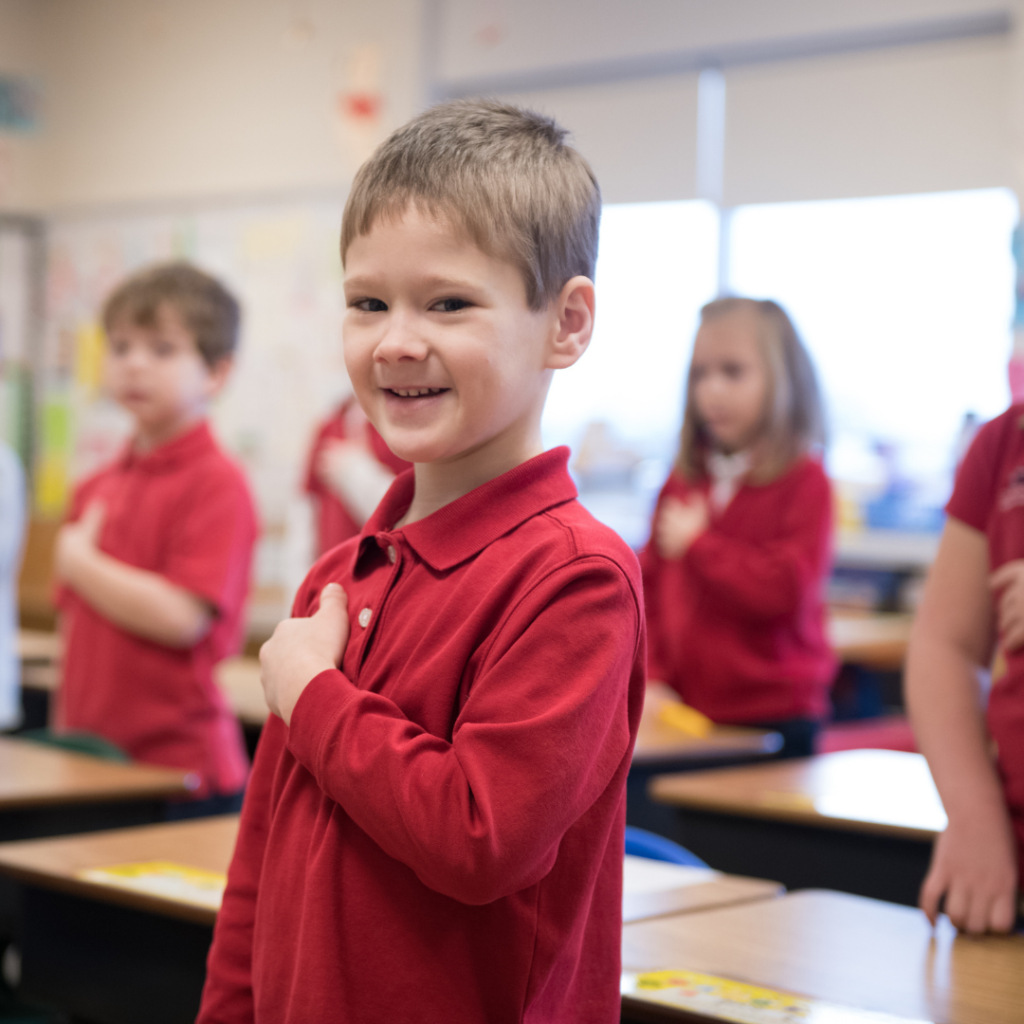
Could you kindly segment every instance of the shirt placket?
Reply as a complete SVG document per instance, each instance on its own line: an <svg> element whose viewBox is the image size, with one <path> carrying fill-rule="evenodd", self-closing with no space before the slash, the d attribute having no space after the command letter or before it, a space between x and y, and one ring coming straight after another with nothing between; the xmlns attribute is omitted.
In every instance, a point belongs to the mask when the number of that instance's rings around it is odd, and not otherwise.
<svg viewBox="0 0 1024 1024"><path fill-rule="evenodd" d="M384 556L382 563L370 574L374 584L358 597L357 606L349 609L351 629L361 631L361 635L357 636L354 652L354 665L357 673L361 673L378 630L378 623L383 616L388 601L400 577L404 560L401 537L398 533L380 532L375 535L376 544Z"/></svg>

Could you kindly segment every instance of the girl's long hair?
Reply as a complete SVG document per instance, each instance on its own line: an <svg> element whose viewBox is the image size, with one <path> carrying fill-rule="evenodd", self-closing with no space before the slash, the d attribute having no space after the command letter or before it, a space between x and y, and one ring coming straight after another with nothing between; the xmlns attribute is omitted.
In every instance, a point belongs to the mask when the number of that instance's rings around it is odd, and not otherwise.
<svg viewBox="0 0 1024 1024"><path fill-rule="evenodd" d="M701 310L701 326L737 313L749 315L755 323L758 341L768 372L768 391L762 425L750 478L755 483L769 483L785 473L798 458L823 447L825 442L823 406L814 366L787 313L775 301L727 297L708 302ZM676 465L677 473L692 482L707 475L705 459L711 445L710 439L699 421L693 396L693 372L692 363L687 378L685 410Z"/></svg>

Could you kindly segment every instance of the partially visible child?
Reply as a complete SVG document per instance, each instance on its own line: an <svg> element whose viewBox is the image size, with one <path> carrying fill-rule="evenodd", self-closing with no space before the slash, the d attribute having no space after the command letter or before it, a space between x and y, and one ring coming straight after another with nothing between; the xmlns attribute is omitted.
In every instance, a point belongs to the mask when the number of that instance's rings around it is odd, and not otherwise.
<svg viewBox="0 0 1024 1024"><path fill-rule="evenodd" d="M318 557L358 533L387 490L396 475L410 468L412 464L394 455L366 417L354 396L349 396L339 406L331 417L319 427L311 449L306 474L305 489L315 503L317 530L317 553Z"/></svg>
<svg viewBox="0 0 1024 1024"><path fill-rule="evenodd" d="M416 465L398 477L360 534L321 558L299 591L293 612L261 650L263 684L272 714L262 735L211 952L199 1022L294 1024L333 1021L613 1024L618 1021L625 785L643 698L645 652L640 571L626 544L582 509L567 469L568 449L543 450L539 423L553 372L577 361L591 340L600 195L591 171L551 119L497 103L465 102L430 109L387 139L357 175L345 209L341 249L345 272L344 358L360 404L392 450Z"/></svg>
<svg viewBox="0 0 1024 1024"><path fill-rule="evenodd" d="M17 594L25 518L25 499L24 476L18 456L5 444L0 441L0 729L8 729L18 725L21 716L20 705L20 663L17 650L18 607Z"/></svg>
<svg viewBox="0 0 1024 1024"><path fill-rule="evenodd" d="M703 307L689 372L679 455L656 505L650 541L642 555L649 638L649 681L667 683L690 705L718 723L751 725L780 731L784 739L783 756L811 755L836 665L825 632L824 585L831 566L832 506L830 485L816 453L823 440L822 409L813 366L787 314L775 302L725 297Z"/></svg>
<svg viewBox="0 0 1024 1024"><path fill-rule="evenodd" d="M905 677L906 698L918 746L927 759L949 821L935 844L930 869L921 891L920 904L933 922L942 908L957 927L970 932L1005 931L1014 926L1018 886L1024 870L1024 405L1018 404L980 429L959 469L940 544L915 617Z"/></svg>
<svg viewBox="0 0 1024 1024"><path fill-rule="evenodd" d="M252 553L258 529L245 475L216 444L207 421L208 406L229 377L239 324L239 305L219 282L186 263L155 266L127 280L108 299L102 315L108 339L106 374L109 391L134 420L134 435L119 459L78 486L55 550L65 646L55 728L95 733L118 746L138 761L185 769L195 800L180 804L171 816L224 811L239 807L248 768L240 727L214 682L213 666L241 646Z"/></svg>

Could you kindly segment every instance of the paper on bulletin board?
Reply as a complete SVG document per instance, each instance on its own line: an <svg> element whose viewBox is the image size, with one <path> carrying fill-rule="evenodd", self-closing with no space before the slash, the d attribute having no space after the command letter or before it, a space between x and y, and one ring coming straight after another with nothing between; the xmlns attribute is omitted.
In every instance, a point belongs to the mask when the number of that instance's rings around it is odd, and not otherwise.
<svg viewBox="0 0 1024 1024"><path fill-rule="evenodd" d="M75 875L83 880L213 910L219 910L226 882L225 874L162 861L151 861L80 870Z"/></svg>
<svg viewBox="0 0 1024 1024"><path fill-rule="evenodd" d="M623 996L689 1011L694 1014L735 1024L932 1024L927 1022L844 1006L692 971L680 970L640 973L623 972L621 990Z"/></svg>

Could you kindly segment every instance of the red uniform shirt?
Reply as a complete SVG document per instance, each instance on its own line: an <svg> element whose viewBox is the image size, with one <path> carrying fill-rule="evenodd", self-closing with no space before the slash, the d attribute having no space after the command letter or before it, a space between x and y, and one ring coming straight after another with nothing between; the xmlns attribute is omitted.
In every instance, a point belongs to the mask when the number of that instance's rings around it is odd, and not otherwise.
<svg viewBox="0 0 1024 1024"><path fill-rule="evenodd" d="M212 678L215 663L240 649L244 625L243 612L258 524L243 472L221 452L204 423L144 456L128 449L120 459L78 486L68 519L76 520L91 502L100 501L106 509L98 547L123 563L156 573L207 602L217 614L209 633L193 648L175 649L134 635L110 622L67 587L59 593L66 644L57 712L57 727L97 733L124 749L135 760L195 772L196 796L235 792L244 784L248 765L240 729Z"/></svg>
<svg viewBox="0 0 1024 1024"><path fill-rule="evenodd" d="M243 811L241 831L214 937L200 1022L298 1024L335 1021L609 1024L618 1020L625 782L643 698L645 650L639 569L630 550L577 503L563 447L538 456L418 522L392 530L413 498L413 473L400 475L359 537L335 549L316 565L296 598L296 614L310 614L325 583L339 581L348 593L351 632L340 670L318 674L296 703L290 728L272 716L261 739Z"/></svg>
<svg viewBox="0 0 1024 1024"><path fill-rule="evenodd" d="M770 722L823 715L836 664L825 633L824 586L830 569L832 512L830 484L819 462L805 457L775 481L762 485L744 484L680 559L663 560L652 541L642 554L649 647L649 677L669 683L687 703L719 723ZM708 481L692 484L673 473L662 490L654 517L669 494L683 500L695 491L708 495Z"/></svg>
<svg viewBox="0 0 1024 1024"><path fill-rule="evenodd" d="M981 428L959 470L953 494L947 506L950 515L986 535L991 569L995 570L1007 562L1024 557L1024 404L1018 404ZM1006 670L1001 674L994 673L987 709L987 727L998 748L997 765L1017 837L1021 873L1024 878L1024 650L1004 652Z"/></svg>
<svg viewBox="0 0 1024 1024"><path fill-rule="evenodd" d="M317 499L316 515L317 519L318 554L324 554L333 547L359 534L361 528L334 492L323 482L317 470L318 458L329 440L348 440L347 414L355 400L350 398L319 428L310 452L306 473L305 491ZM369 448L378 461L397 474L411 468L411 463L396 456L373 426L367 422L365 429Z"/></svg>

